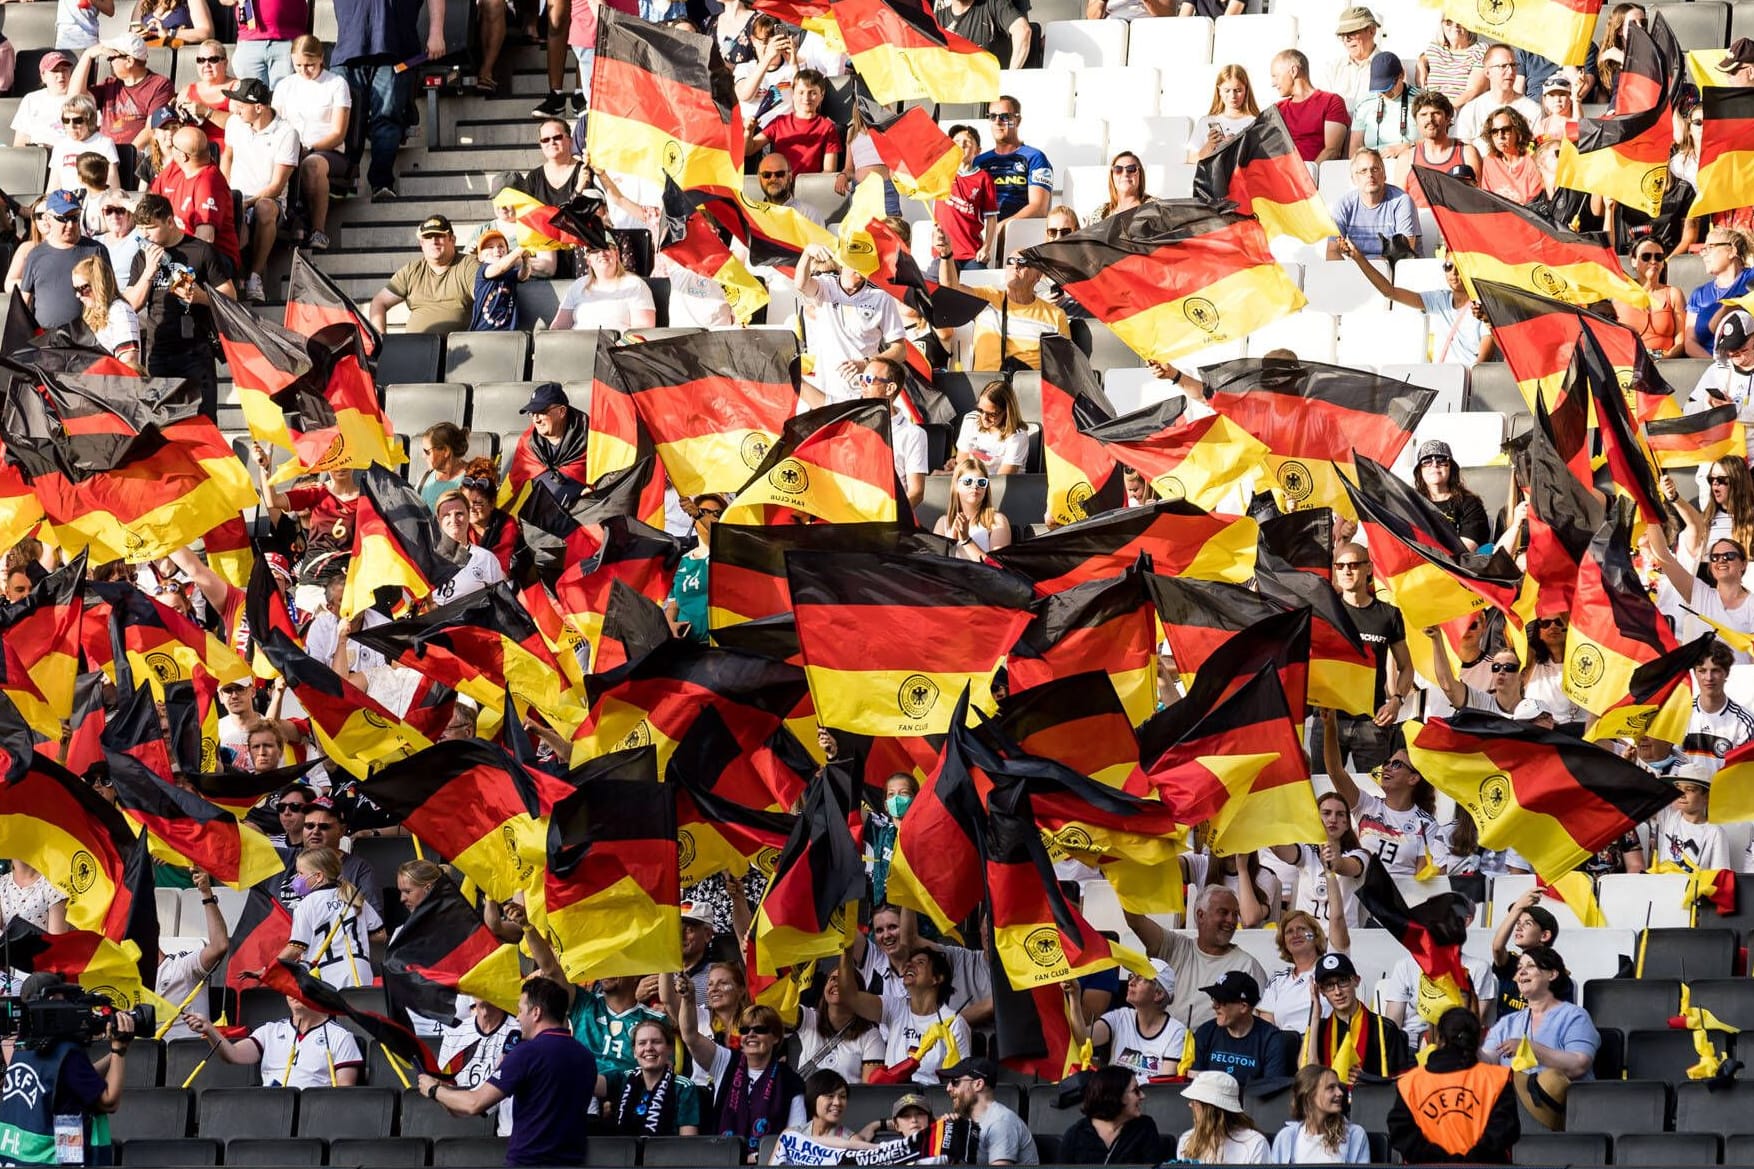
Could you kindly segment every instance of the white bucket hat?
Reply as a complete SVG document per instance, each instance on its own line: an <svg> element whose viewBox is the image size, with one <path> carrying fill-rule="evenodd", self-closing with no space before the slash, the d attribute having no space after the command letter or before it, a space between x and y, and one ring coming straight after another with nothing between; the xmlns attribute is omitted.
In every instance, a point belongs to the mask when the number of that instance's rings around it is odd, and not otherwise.
<svg viewBox="0 0 1754 1169"><path fill-rule="evenodd" d="M1242 1109L1239 1084L1235 1078L1228 1073L1220 1071L1204 1071L1197 1074L1181 1094L1186 1099L1203 1102L1227 1112L1240 1113Z"/></svg>

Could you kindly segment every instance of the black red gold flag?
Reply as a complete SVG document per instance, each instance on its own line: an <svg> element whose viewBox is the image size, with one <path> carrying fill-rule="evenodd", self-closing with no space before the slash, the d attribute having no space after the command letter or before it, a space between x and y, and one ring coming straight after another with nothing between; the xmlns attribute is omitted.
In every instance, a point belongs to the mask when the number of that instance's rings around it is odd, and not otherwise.
<svg viewBox="0 0 1754 1169"><path fill-rule="evenodd" d="M100 668L80 674L76 682L74 706L64 747L59 760L72 774L83 776L89 774L90 768L102 762L101 734L106 720L105 691L114 686ZM21 757L27 764L31 755L28 750L21 756L14 753L14 764ZM5 709L16 710L7 698ZM7 778L13 777L9 770Z"/></svg>
<svg viewBox="0 0 1754 1169"><path fill-rule="evenodd" d="M308 655L283 632L270 627L267 637L258 639L257 646L304 708L319 746L329 761L356 776L364 776L375 763L407 757L429 745L426 738L325 664ZM251 616L251 629L264 628Z"/></svg>
<svg viewBox="0 0 1754 1169"><path fill-rule="evenodd" d="M34 736L31 729L10 699L0 692L0 783L9 783L25 774L32 762L34 753Z"/></svg>
<svg viewBox="0 0 1754 1169"><path fill-rule="evenodd" d="M835 0L830 8L854 68L875 99L887 105L921 97L944 103L992 102L999 97L999 61L983 48L942 28L928 7L905 0Z"/></svg>
<svg viewBox="0 0 1754 1169"><path fill-rule="evenodd" d="M887 402L873 399L856 399L820 407L786 420L779 439L742 486L720 523L770 524L792 513L832 523L863 522L896 523L901 516L891 437L891 408Z"/></svg>
<svg viewBox="0 0 1754 1169"><path fill-rule="evenodd" d="M796 825L776 861L773 874L754 913L756 971L770 975L823 958L837 957L858 935L858 904L867 889L860 844L851 825L860 822L855 776L850 760L835 760L820 770L807 787Z"/></svg>
<svg viewBox="0 0 1754 1169"><path fill-rule="evenodd" d="M898 114L868 112L866 122L871 142L889 170L891 180L902 197L929 200L948 199L954 178L961 161L959 150L923 106L914 106Z"/></svg>
<svg viewBox="0 0 1754 1169"><path fill-rule="evenodd" d="M130 585L113 582L94 582L88 585L88 594L107 603L109 642L119 687L129 689L137 683L150 683L157 694L168 684L191 679L198 668L225 683L249 678L249 666L225 643L187 617Z"/></svg>
<svg viewBox="0 0 1754 1169"><path fill-rule="evenodd" d="M321 760L293 764L263 772L232 769L190 773L187 777L202 797L209 803L229 812L241 822L265 800L286 786L302 780Z"/></svg>
<svg viewBox="0 0 1754 1169"><path fill-rule="evenodd" d="M604 608L601 633L592 662L592 672L605 673L641 659L671 639L673 634L665 613L658 603L619 579L611 581L607 603Z"/></svg>
<svg viewBox="0 0 1754 1169"><path fill-rule="evenodd" d="M323 982L304 964L282 959L271 963L262 973L261 984L300 1001L309 1008L323 1015L347 1018L369 1038L412 1069L428 1075L443 1076L432 1051L406 1026L376 1013L356 1007L338 989Z"/></svg>
<svg viewBox="0 0 1754 1169"><path fill-rule="evenodd" d="M131 941L115 941L98 932L74 929L57 934L49 934L21 916L12 917L0 939L0 951L5 953L9 967L20 972L50 974L102 997L119 1010L129 1010L144 1001L138 946Z"/></svg>
<svg viewBox="0 0 1754 1169"><path fill-rule="evenodd" d="M313 264L308 256L294 252L283 319L284 328L295 335L314 337L330 325L346 325L358 331L362 346L362 359L368 360L378 353L382 338L349 296L324 273Z"/></svg>
<svg viewBox="0 0 1754 1169"><path fill-rule="evenodd" d="M1274 259L1259 221L1193 200L1154 200L1138 208L1118 213L1062 239L1024 250L1022 257L1061 286L1064 292L1148 361L1171 361L1208 347L1239 339L1305 306L1305 298Z"/></svg>
<svg viewBox="0 0 1754 1169"><path fill-rule="evenodd" d="M1662 526L1667 517L1653 457L1631 416L1625 396L1620 392L1615 372L1605 352L1592 333L1580 333L1567 382L1567 393L1588 392L1594 411L1598 442L1605 460L1603 469L1609 484L1607 490L1633 501L1642 522Z"/></svg>
<svg viewBox="0 0 1754 1169"><path fill-rule="evenodd" d="M600 639L612 584L618 581L658 604L668 596L675 570L682 555L682 543L662 530L625 516L610 516L581 535L600 537L598 546L586 552L582 540L573 541L574 550L583 554L566 566L552 584L561 615L582 634L593 653L591 672L600 674L606 669L595 662L596 648Z"/></svg>
<svg viewBox="0 0 1754 1169"><path fill-rule="evenodd" d="M1624 54L1614 81L1612 114L1580 118L1574 146L1567 140L1561 141L1556 177L1557 185L1609 199L1653 217L1659 215L1670 178L1668 162L1675 141L1671 113L1685 79L1684 53L1661 12L1652 14L1649 25L1629 21L1622 28Z"/></svg>
<svg viewBox="0 0 1754 1169"><path fill-rule="evenodd" d="M1629 695L1633 673L1641 666L1679 648L1668 621L1657 610L1632 559L1631 548L1634 521L1629 503L1618 501L1599 528L1579 569L1567 636L1564 690L1574 703L1600 716Z"/></svg>
<svg viewBox="0 0 1754 1169"><path fill-rule="evenodd" d="M385 952L382 975L392 1018L405 1011L448 1024L458 1019L457 996L461 993L513 1013L517 1008L522 980L516 945L504 943L485 926L480 913L446 879L435 886L396 931Z"/></svg>
<svg viewBox="0 0 1754 1169"><path fill-rule="evenodd" d="M1086 356L1068 339L1053 335L1041 338L1041 402L1042 450L1048 481L1048 513L1057 525L1075 522L1121 506L1126 498L1121 466L1103 444L1082 432L1115 417L1115 412Z"/></svg>
<svg viewBox="0 0 1754 1169"><path fill-rule="evenodd" d="M1704 123L1700 128L1698 147L1698 168L1695 180L1696 196L1687 213L1689 217L1702 217L1747 206L1747 193L1754 182L1754 86L1732 85L1732 79L1716 68L1724 55L1715 48L1688 54L1689 69L1700 93Z"/></svg>
<svg viewBox="0 0 1754 1169"><path fill-rule="evenodd" d="M1493 280L1579 306L1610 298L1641 307L1648 305L1647 292L1625 273L1616 254L1603 242L1552 224L1524 206L1430 168L1414 168L1447 245L1449 255L1471 287L1475 280Z"/></svg>
<svg viewBox="0 0 1754 1169"><path fill-rule="evenodd" d="M403 477L385 468L376 466L357 471L354 478L359 490L353 545L341 607L343 618L351 618L372 605L374 589L401 587L418 601L456 576L466 555L452 560L443 549L447 545L455 551L458 547L439 531L435 515Z"/></svg>
<svg viewBox="0 0 1754 1169"><path fill-rule="evenodd" d="M1333 545L1333 512L1329 509L1301 509L1260 519L1260 563L1266 563L1268 554L1283 562L1283 567L1318 576L1325 581L1331 578L1331 561ZM1263 494L1260 498L1271 498Z"/></svg>
<svg viewBox="0 0 1754 1169"><path fill-rule="evenodd" d="M986 301L959 288L951 288L927 278L910 252L907 241L884 221L874 220L866 225L865 231L869 235L876 254L877 267L869 275L870 281L893 295L938 329L957 328L967 324L989 306Z"/></svg>
<svg viewBox="0 0 1754 1169"><path fill-rule="evenodd" d="M231 935L224 985L231 991L239 993L260 984L255 975L273 965L285 948L291 932L291 916L274 891L280 882L276 880L256 886L249 891Z"/></svg>
<svg viewBox="0 0 1754 1169"><path fill-rule="evenodd" d="M1544 880L1558 879L1600 849L1638 827L1676 798L1672 785L1630 761L1565 733L1465 709L1448 718L1405 723L1408 754L1420 774L1470 812L1478 827L1483 848L1515 848Z"/></svg>
<svg viewBox="0 0 1754 1169"><path fill-rule="evenodd" d="M787 571L799 641L819 723L874 736L943 733L948 727L955 696L972 687L971 703L984 709L992 707L991 682L1002 657L1029 623L1031 592L1026 579L983 563L880 553L789 553ZM897 630L909 630L909 637L896 638Z"/></svg>
<svg viewBox="0 0 1754 1169"><path fill-rule="evenodd" d="M1235 584L1153 575L1146 579L1176 669L1186 686L1215 650L1237 633L1261 621L1281 615L1285 608L1257 591Z"/></svg>
<svg viewBox="0 0 1754 1169"><path fill-rule="evenodd" d="M1026 753L1050 760L1103 784L1136 795L1146 795L1150 787L1139 765L1139 748L1131 715L1123 705L1106 671L1097 670L1059 677L1027 689L1017 689L1015 659L1008 668L1013 688L1000 713L998 729Z"/></svg>
<svg viewBox="0 0 1754 1169"><path fill-rule="evenodd" d="M1308 699L1310 705L1330 708L1356 715L1374 715L1375 655L1365 644L1345 604L1324 577L1309 572L1263 566L1257 570L1256 585L1262 595L1289 609L1307 605L1311 611Z"/></svg>
<svg viewBox="0 0 1754 1169"><path fill-rule="evenodd" d="M678 864L683 882L694 883L720 872L744 873L751 864L770 872L796 820L789 812L770 810L775 801L773 794L746 766L739 766L741 745L717 709L708 708L693 721L673 750L665 784L676 786ZM800 778L796 795L802 795L803 785Z"/></svg>
<svg viewBox="0 0 1754 1169"><path fill-rule="evenodd" d="M1331 215L1295 145L1277 106L1265 109L1251 124L1197 164L1194 179L1194 196L1216 205L1228 201L1260 221L1268 236L1290 236L1308 243L1320 243L1339 234Z"/></svg>
<svg viewBox="0 0 1754 1169"><path fill-rule="evenodd" d="M744 152L744 125L730 70L711 37L613 12L599 16L586 149L597 167L644 178L656 186L671 177L684 189L703 189L734 200L740 192Z"/></svg>
<svg viewBox="0 0 1754 1169"><path fill-rule="evenodd" d="M1702 411L1677 417L1651 420L1645 423L1646 440L1657 466L1663 470L1709 465L1727 457L1747 458L1746 428L1738 419L1738 409L1732 402Z"/></svg>
<svg viewBox="0 0 1754 1169"><path fill-rule="evenodd" d="M718 523L711 526L708 538L712 570L708 575L709 625L714 633L740 623L791 613L792 601L786 578L785 558L788 551L880 551L949 556L951 546L948 539L884 523L819 524L766 527Z"/></svg>
<svg viewBox="0 0 1754 1169"><path fill-rule="evenodd" d="M1346 495L1340 481L1350 471L1358 454L1390 466L1408 444L1436 396L1436 391L1403 381L1323 363L1271 358L1244 358L1202 370L1206 395L1212 407L1267 446L1266 463L1279 493L1295 507L1346 508Z"/></svg>
<svg viewBox="0 0 1754 1169"><path fill-rule="evenodd" d="M111 920L127 918L125 867L136 846L136 836L124 816L81 779L37 753L23 775L0 787L0 832L12 857L31 865L66 896L67 921L70 928L99 931L117 940L122 935L109 929Z"/></svg>
<svg viewBox="0 0 1754 1169"><path fill-rule="evenodd" d="M547 832L546 902L550 934L559 942L559 954L568 976L578 982L681 968L678 785L658 782L655 752L645 747L601 755L567 776L577 790L554 804Z"/></svg>
<svg viewBox="0 0 1754 1169"><path fill-rule="evenodd" d="M1432 1024L1445 1007L1467 1005L1468 994L1474 990L1461 955L1473 909L1464 894L1452 892L1436 894L1410 908L1394 880L1374 855L1366 860L1365 874L1357 890L1360 906L1408 951L1423 974L1415 1008Z"/></svg>
<svg viewBox="0 0 1754 1169"><path fill-rule="evenodd" d="M591 529L615 517L625 517L661 528L666 481L654 453L647 452L626 469L610 473L586 491L582 481L565 480L557 484L552 476L526 482L522 500L516 510L522 542L529 555L532 572L550 585L567 567L594 556L601 534ZM582 461L568 469L583 468Z"/></svg>
<svg viewBox="0 0 1754 1169"><path fill-rule="evenodd" d="M1132 724L1143 722L1155 708L1157 700L1155 610L1144 583L1157 579L1135 568L1107 581L1092 581L1040 599L1034 605L1035 615L1011 649L1006 664L1009 689L1013 695L1056 679L1097 669L1106 672Z"/></svg>
<svg viewBox="0 0 1754 1169"><path fill-rule="evenodd" d="M673 262L696 274L715 281L722 289L731 312L740 324L747 324L769 300L767 289L728 248L727 233L687 200L673 178L666 177L664 204L664 231L658 242L660 252Z"/></svg>
<svg viewBox="0 0 1754 1169"><path fill-rule="evenodd" d="M60 739L58 723L72 716L79 663L79 631L84 611L83 593L87 556L83 551L65 565L36 582L25 597L0 606L0 652L5 656L4 679L0 681L0 693L6 693L26 716L48 739Z"/></svg>
<svg viewBox="0 0 1754 1169"><path fill-rule="evenodd" d="M926 779L898 829L887 878L886 895L890 901L928 915L941 931L955 929L981 904L986 826L983 789L992 786L985 778L977 785L967 753L968 737L953 732L947 736L936 767ZM952 723L959 727L966 716L968 696L965 691L958 699Z"/></svg>
<svg viewBox="0 0 1754 1169"><path fill-rule="evenodd" d="M1099 442L1110 456L1140 473L1160 499L1183 500L1211 511L1226 505L1238 483L1261 467L1269 451L1265 444L1222 414L1208 412L1189 418L1185 397L1173 397L1085 428L1083 438Z"/></svg>
<svg viewBox="0 0 1754 1169"><path fill-rule="evenodd" d="M995 1053L1000 1062L1012 1070L1052 1083L1063 1081L1085 1067L1085 1057L1073 1040L1068 1010L1083 1008L1072 1006L1060 987L1042 984L1023 991L1012 989L1000 956L995 952L988 955L993 996Z"/></svg>
<svg viewBox="0 0 1754 1169"><path fill-rule="evenodd" d="M1436 0L1432 4L1444 17L1482 37L1488 37L1546 56L1561 65L1583 65L1595 33L1602 0L1522 0L1516 3L1477 3L1473 0Z"/></svg>
<svg viewBox="0 0 1754 1169"><path fill-rule="evenodd" d="M993 552L990 559L1034 582L1038 595L1048 595L1087 581L1114 576L1132 566L1142 552L1149 555L1156 574L1240 583L1252 578L1259 526L1250 518L1209 513L1185 501L1162 500L1150 505L1119 510L1066 526Z"/></svg>
<svg viewBox="0 0 1754 1169"><path fill-rule="evenodd" d="M1528 584L1536 590L1534 607L1528 612L1540 620L1571 612L1578 570L1605 515L1601 496L1577 478L1541 427L1532 428L1514 444L1513 459L1517 480L1526 490L1528 540L1525 559ZM1537 419L1545 413L1537 408Z"/></svg>
<svg viewBox="0 0 1754 1169"><path fill-rule="evenodd" d="M1681 743L1693 712L1692 670L1705 656L1716 636L1715 631L1709 630L1698 638L1639 665L1632 673L1626 694L1590 725L1584 736L1590 741L1645 736L1671 743Z"/></svg>

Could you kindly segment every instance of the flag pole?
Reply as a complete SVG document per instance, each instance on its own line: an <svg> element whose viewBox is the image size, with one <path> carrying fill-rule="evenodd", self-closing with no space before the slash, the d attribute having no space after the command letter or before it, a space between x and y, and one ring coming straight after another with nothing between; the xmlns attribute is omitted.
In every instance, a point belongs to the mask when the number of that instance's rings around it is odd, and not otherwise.
<svg viewBox="0 0 1754 1169"><path fill-rule="evenodd" d="M391 1050L387 1046L379 1045L405 1090L410 1089L412 1085L403 1068L403 1061Z"/></svg>

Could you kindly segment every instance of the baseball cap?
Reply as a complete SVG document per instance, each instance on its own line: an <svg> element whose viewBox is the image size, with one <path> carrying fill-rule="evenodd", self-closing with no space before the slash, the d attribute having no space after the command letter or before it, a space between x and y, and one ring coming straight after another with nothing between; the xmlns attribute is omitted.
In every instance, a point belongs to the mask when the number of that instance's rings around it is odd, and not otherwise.
<svg viewBox="0 0 1754 1169"><path fill-rule="evenodd" d="M1215 1003L1240 1002L1253 1006L1258 1004L1260 997L1260 989L1256 979L1245 971L1232 970L1226 972L1213 984L1199 988L1202 992L1208 994Z"/></svg>
<svg viewBox="0 0 1754 1169"><path fill-rule="evenodd" d="M73 57L67 53L55 49L45 54L39 61L39 75L46 74L56 69L65 68L71 70L75 63Z"/></svg>
<svg viewBox="0 0 1754 1169"><path fill-rule="evenodd" d="M1451 177L1457 178L1472 183L1477 181L1477 175L1473 167L1465 163L1458 163L1450 168L1446 173Z"/></svg>
<svg viewBox="0 0 1754 1169"><path fill-rule="evenodd" d="M123 33L101 43L102 47L116 53L144 60L148 55L146 41L139 34Z"/></svg>
<svg viewBox="0 0 1754 1169"><path fill-rule="evenodd" d="M1173 967L1164 959L1152 958L1151 964L1155 972L1154 980L1167 997L1173 998L1176 985L1176 975Z"/></svg>
<svg viewBox="0 0 1754 1169"><path fill-rule="evenodd" d="M1404 71L1401 61L1395 53L1379 52L1372 58L1368 92L1374 94L1388 93L1404 76Z"/></svg>
<svg viewBox="0 0 1754 1169"><path fill-rule="evenodd" d="M1564 93L1568 95L1572 93L1572 84L1565 78L1557 74L1548 79L1543 87L1543 95L1551 93Z"/></svg>
<svg viewBox="0 0 1754 1169"><path fill-rule="evenodd" d="M1719 70L1729 70L1748 65L1754 65L1754 39L1742 37L1736 39L1730 46L1728 55L1718 63Z"/></svg>
<svg viewBox="0 0 1754 1169"><path fill-rule="evenodd" d="M1319 959L1315 969L1315 977L1318 985L1335 979L1349 979L1357 977L1356 968L1348 956L1342 953L1330 952Z"/></svg>
<svg viewBox="0 0 1754 1169"><path fill-rule="evenodd" d="M550 381L542 383L535 387L531 398L520 410L520 414L532 414L544 412L557 406L571 405L569 399L558 383Z"/></svg>
<svg viewBox="0 0 1754 1169"><path fill-rule="evenodd" d="M1724 354L1746 347L1754 336L1754 317L1742 310L1734 310L1726 315L1718 327L1715 345L1715 353Z"/></svg>
<svg viewBox="0 0 1754 1169"><path fill-rule="evenodd" d="M940 1069L937 1074L940 1081L947 1083L964 1078L979 1078L985 1080L989 1085L998 1083L1000 1073L999 1068L992 1060L979 1057L963 1058L953 1066Z"/></svg>
<svg viewBox="0 0 1754 1169"><path fill-rule="evenodd" d="M450 235L455 234L450 219L442 215L436 214L428 217L419 225L418 235L422 238Z"/></svg>
<svg viewBox="0 0 1754 1169"><path fill-rule="evenodd" d="M1366 28L1380 25L1379 20L1369 8L1355 5L1343 11L1335 28L1335 35L1344 35L1360 31Z"/></svg>
<svg viewBox="0 0 1754 1169"><path fill-rule="evenodd" d="M222 91L229 99L255 104L269 104L272 99L272 92L260 78L250 77L239 80L233 88Z"/></svg>
<svg viewBox="0 0 1754 1169"><path fill-rule="evenodd" d="M923 1095L916 1093L908 1093L903 1095L896 1100L891 1113L892 1117L899 1117L909 1109L919 1109L929 1116L933 1113L930 1105Z"/></svg>
<svg viewBox="0 0 1754 1169"><path fill-rule="evenodd" d="M710 910L700 903L691 900L682 902L679 907L680 918L693 920L711 926Z"/></svg>
<svg viewBox="0 0 1754 1169"><path fill-rule="evenodd" d="M476 243L476 249L478 253L490 245L490 241L496 240L509 247L509 241L503 232L498 230L489 230L481 235Z"/></svg>
<svg viewBox="0 0 1754 1169"><path fill-rule="evenodd" d="M155 130L167 125L183 125L183 117L176 107L168 105L156 109L148 116L148 124L150 128Z"/></svg>
<svg viewBox="0 0 1754 1169"><path fill-rule="evenodd" d="M1668 774L1667 779L1672 783L1688 782L1710 789L1714 771L1704 760L1689 758L1677 766Z"/></svg>
<svg viewBox="0 0 1754 1169"><path fill-rule="evenodd" d="M1417 452L1416 461L1421 462L1428 458L1440 458L1453 461L1453 454L1451 448L1445 441L1433 439L1422 443Z"/></svg>
<svg viewBox="0 0 1754 1169"><path fill-rule="evenodd" d="M59 217L82 211L82 202L73 192L63 189L50 192L45 199L45 209L52 215Z"/></svg>
<svg viewBox="0 0 1754 1169"><path fill-rule="evenodd" d="M1516 721L1530 721L1539 717L1543 712L1542 708L1538 702L1529 698L1524 698L1518 702L1511 715L1512 719Z"/></svg>

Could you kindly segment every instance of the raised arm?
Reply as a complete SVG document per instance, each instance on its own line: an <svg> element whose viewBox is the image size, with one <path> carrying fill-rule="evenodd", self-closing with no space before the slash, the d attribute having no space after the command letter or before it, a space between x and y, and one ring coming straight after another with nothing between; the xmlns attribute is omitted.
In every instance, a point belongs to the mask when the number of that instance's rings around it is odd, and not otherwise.
<svg viewBox="0 0 1754 1169"><path fill-rule="evenodd" d="M194 582L214 611L221 610L230 597L233 587L206 564L189 548L183 547L171 553L170 560Z"/></svg>
<svg viewBox="0 0 1754 1169"><path fill-rule="evenodd" d="M1675 557L1660 534L1653 535L1654 528L1647 526L1640 538L1641 545L1645 551L1657 564L1665 576L1684 602L1691 603L1696 580Z"/></svg>
<svg viewBox="0 0 1754 1169"><path fill-rule="evenodd" d="M1397 287L1343 235L1338 240L1337 252L1352 259L1378 294L1394 303L1417 310L1423 311L1423 303L1418 294L1406 289Z"/></svg>
<svg viewBox="0 0 1754 1169"><path fill-rule="evenodd" d="M852 960L851 951L842 951L839 968L839 991L843 1004L857 1015L874 1023L881 1023L883 1012L882 1000L863 986Z"/></svg>
<svg viewBox="0 0 1754 1169"><path fill-rule="evenodd" d="M1336 713L1330 708L1322 708L1324 765L1331 783L1352 810L1357 808L1361 795L1355 780L1346 769L1339 739Z"/></svg>
<svg viewBox="0 0 1754 1169"><path fill-rule="evenodd" d="M1433 644L1434 672L1436 676L1432 679L1452 705L1458 709L1467 705L1467 686L1456 677L1449 662L1447 645L1439 627L1433 626L1423 631Z"/></svg>
<svg viewBox="0 0 1754 1169"><path fill-rule="evenodd" d="M710 1035L704 1035L699 1031L697 1010L692 982L679 973L658 978L660 1002L676 1020L679 1037L701 1067L711 1068L716 1058L718 1046Z"/></svg>

